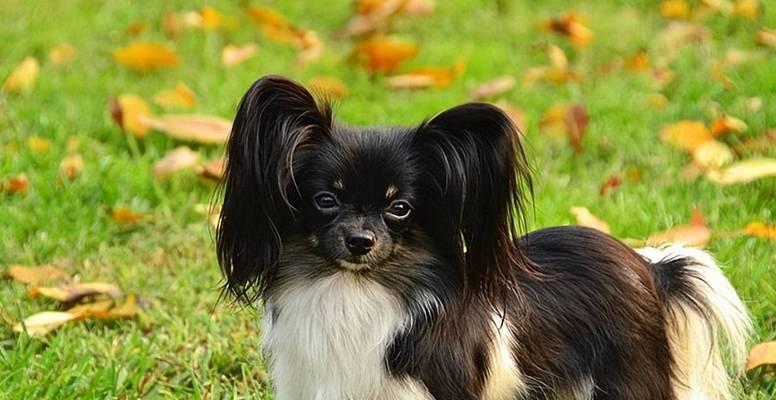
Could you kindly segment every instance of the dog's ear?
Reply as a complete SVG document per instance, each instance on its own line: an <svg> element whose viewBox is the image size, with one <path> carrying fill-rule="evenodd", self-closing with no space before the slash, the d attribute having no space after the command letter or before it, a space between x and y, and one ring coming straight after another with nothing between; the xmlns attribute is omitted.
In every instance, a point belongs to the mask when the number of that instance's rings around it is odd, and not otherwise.
<svg viewBox="0 0 776 400"><path fill-rule="evenodd" d="M256 81L240 101L227 146L227 161L225 170L224 199L217 231L217 246L218 260L226 279L226 289L239 299L252 301L266 289L274 277L282 246L282 234L293 218L294 206L291 200L296 189L293 173L295 151L330 135L331 113L328 105L319 107L310 93L299 84L279 76L267 76Z"/></svg>
<svg viewBox="0 0 776 400"><path fill-rule="evenodd" d="M489 299L495 299L514 283L517 269L532 272L531 264L523 256L515 242L519 228L523 225L524 208L532 196L531 180L524 153L519 141L519 133L509 117L497 107L483 103L468 103L445 111L419 126L414 139L428 179L427 189L435 204L429 212L438 213L433 218L444 225L436 235L446 237L446 245L453 247L459 260L464 286L469 294L482 293Z"/></svg>

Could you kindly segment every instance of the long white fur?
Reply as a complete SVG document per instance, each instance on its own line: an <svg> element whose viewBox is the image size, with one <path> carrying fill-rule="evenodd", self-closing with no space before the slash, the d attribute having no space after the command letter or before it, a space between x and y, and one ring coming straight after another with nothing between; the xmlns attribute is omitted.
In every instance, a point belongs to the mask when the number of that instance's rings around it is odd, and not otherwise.
<svg viewBox="0 0 776 400"><path fill-rule="evenodd" d="M678 380L673 387L678 398L682 400L727 400L733 398L729 384L730 378L723 362L725 352L718 339L724 338L727 343L728 356L736 373L740 372L746 360L747 352L747 343L752 327L752 323L743 303L712 257L702 250L673 245L661 248L644 248L636 251L651 262L657 262L665 259L688 258L695 262L687 267L693 272L691 282L697 292L701 294L710 306L710 311L716 321L708 321L690 306L679 302L670 305L675 310L672 314L676 319L669 321L671 348L679 369Z"/></svg>
<svg viewBox="0 0 776 400"><path fill-rule="evenodd" d="M525 390L525 383L513 355L515 344L509 326L509 321L496 314L491 317L493 326L494 338L490 351L489 358L490 358L488 375L485 384L482 399L487 400L511 400L516 398L518 394Z"/></svg>

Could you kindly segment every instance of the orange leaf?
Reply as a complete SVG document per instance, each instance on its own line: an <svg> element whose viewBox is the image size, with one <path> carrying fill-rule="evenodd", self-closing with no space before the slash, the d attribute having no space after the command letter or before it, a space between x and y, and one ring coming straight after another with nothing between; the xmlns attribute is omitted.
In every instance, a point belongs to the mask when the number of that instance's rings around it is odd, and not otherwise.
<svg viewBox="0 0 776 400"><path fill-rule="evenodd" d="M166 89L161 91L154 96L154 102L165 109L185 108L189 109L194 107L196 101L196 97L191 89L179 81L173 89Z"/></svg>
<svg viewBox="0 0 776 400"><path fill-rule="evenodd" d="M624 66L626 70L635 71L635 72L642 71L646 70L650 68L650 59L648 54L644 50L640 50L640 51L628 57L624 61Z"/></svg>
<svg viewBox="0 0 776 400"><path fill-rule="evenodd" d="M776 226L772 225L767 225L763 223L759 222L750 222L744 229L744 234L747 235L767 239L776 240Z"/></svg>
<svg viewBox="0 0 776 400"><path fill-rule="evenodd" d="M752 181L769 177L776 177L776 159L770 158L753 158L735 163L720 171L712 170L707 173L708 179L715 183L725 186L733 184L748 183Z"/></svg>
<svg viewBox="0 0 776 400"><path fill-rule="evenodd" d="M75 49L72 45L65 43L53 48L49 51L48 58L49 63L56 65L63 65L70 62L76 58L77 53Z"/></svg>
<svg viewBox="0 0 776 400"><path fill-rule="evenodd" d="M14 325L12 329L16 332L26 332L32 337L42 337L66 323L75 320L76 316L70 313L64 312L44 311L32 315L26 318L21 322Z"/></svg>
<svg viewBox="0 0 776 400"><path fill-rule="evenodd" d="M372 74L379 73L389 73L395 70L405 61L415 56L418 50L416 45L389 37L383 36L375 36L359 41L352 54L352 58L362 67L366 69Z"/></svg>
<svg viewBox="0 0 776 400"><path fill-rule="evenodd" d="M94 316L101 319L126 319L135 317L139 313L140 309L138 305L136 294L129 293L122 304L107 310L95 310L93 313Z"/></svg>
<svg viewBox="0 0 776 400"><path fill-rule="evenodd" d="M327 98L341 99L347 96L348 92L347 86L337 78L328 76L321 76L312 78L307 82L307 86L316 94L320 94Z"/></svg>
<svg viewBox="0 0 776 400"><path fill-rule="evenodd" d="M357 12L338 33L338 36L345 37L354 37L362 36L383 30L391 21L394 16L400 11L406 2L406 0L382 0L378 1L371 1L366 6L364 1L357 2Z"/></svg>
<svg viewBox="0 0 776 400"><path fill-rule="evenodd" d="M116 222L123 224L134 224L138 222L142 219L143 215L129 209L121 207L116 207L111 210L111 218Z"/></svg>
<svg viewBox="0 0 776 400"><path fill-rule="evenodd" d="M61 280L67 277L66 273L55 267L50 265L46 265L37 267L30 267L19 265L11 265L7 273L10 278L18 282L29 285L36 285L45 281L54 280Z"/></svg>
<svg viewBox="0 0 776 400"><path fill-rule="evenodd" d="M20 175L13 176L9 178L5 181L0 181L0 192L6 191L12 193L17 193L22 194L27 192L29 188L29 180L25 174L18 174Z"/></svg>
<svg viewBox="0 0 776 400"><path fill-rule="evenodd" d="M689 15L690 10L689 6L685 0L666 0L661 3L660 10L662 16L667 18L686 19Z"/></svg>
<svg viewBox="0 0 776 400"><path fill-rule="evenodd" d="M28 289L29 295L34 298L41 296L53 299L65 303L71 303L79 300L87 296L102 294L115 298L121 297L122 293L121 289L117 286L113 284L101 282L92 282L88 283L77 283L62 285L54 287L32 287Z"/></svg>
<svg viewBox="0 0 776 400"><path fill-rule="evenodd" d="M705 224L702 214L697 210L694 209L690 224L680 225L663 232L651 235L647 240L648 243L661 244L668 244L670 243L702 248L706 246L711 236L711 232Z"/></svg>
<svg viewBox="0 0 776 400"><path fill-rule="evenodd" d="M179 170L193 168L199 162L199 154L186 146L182 146L176 148L169 152L160 160L155 163L153 169L153 173L156 179L161 180L165 179Z"/></svg>
<svg viewBox="0 0 776 400"><path fill-rule="evenodd" d="M3 91L10 93L18 93L29 92L36 81L40 70L39 64L36 58L28 56L14 69L3 84Z"/></svg>
<svg viewBox="0 0 776 400"><path fill-rule="evenodd" d="M221 55L221 60L224 65L228 67L234 66L241 63L255 55L257 49L256 45L251 43L240 47L229 45L225 46Z"/></svg>
<svg viewBox="0 0 776 400"><path fill-rule="evenodd" d="M581 18L575 14L570 13L548 21L544 23L545 28L551 31L567 36L575 46L582 47L586 46L592 41L593 35L592 31L581 23Z"/></svg>
<svg viewBox="0 0 776 400"><path fill-rule="evenodd" d="M702 122L689 120L683 120L665 127L661 132L661 140L685 150L691 152L706 142L714 139L713 135Z"/></svg>
<svg viewBox="0 0 776 400"><path fill-rule="evenodd" d="M231 129L231 122L219 117L199 115L164 115L157 117L143 117L141 121L151 128L161 131L174 139L209 144L221 144L226 142L229 136Z"/></svg>
<svg viewBox="0 0 776 400"><path fill-rule="evenodd" d="M219 183L224 178L226 162L224 159L215 159L198 165L195 170L200 179L209 184Z"/></svg>
<svg viewBox="0 0 776 400"><path fill-rule="evenodd" d="M72 154L63 159L60 164L60 172L66 177L72 180L79 176L83 171L85 166L83 158L80 154Z"/></svg>
<svg viewBox="0 0 776 400"><path fill-rule="evenodd" d="M422 67L403 74L390 77L387 81L388 87L392 89L419 89L431 87L435 87L442 88L447 86L465 70L465 61L459 60L455 65L450 68L434 67Z"/></svg>
<svg viewBox="0 0 776 400"><path fill-rule="evenodd" d="M574 206L570 208L570 212L575 216L577 225L592 228L608 234L610 233L610 228L608 224L604 221L598 217L592 214L587 208L583 207Z"/></svg>
<svg viewBox="0 0 776 400"><path fill-rule="evenodd" d="M122 94L109 102L109 110L113 119L122 129L138 138L142 138L147 135L149 128L143 119L152 115L149 107L145 101L139 96L132 94Z"/></svg>
<svg viewBox="0 0 776 400"><path fill-rule="evenodd" d="M749 357L747 362L746 371L750 371L762 365L776 365L776 340L755 345L750 351Z"/></svg>
<svg viewBox="0 0 776 400"><path fill-rule="evenodd" d="M611 189L619 187L622 183L622 179L617 175L611 175L603 182L599 189L599 196L603 196Z"/></svg>
<svg viewBox="0 0 776 400"><path fill-rule="evenodd" d="M139 72L145 72L154 69L165 67L175 67L179 62L178 56L175 52L164 45L159 43L145 42L135 42L123 48L118 49L113 52L113 56L115 61Z"/></svg>
<svg viewBox="0 0 776 400"><path fill-rule="evenodd" d="M711 126L710 130L712 134L716 137L718 137L728 133L740 133L746 131L747 127L746 123L739 119L729 116L722 116L714 121Z"/></svg>
<svg viewBox="0 0 776 400"><path fill-rule="evenodd" d="M492 80L481 84L474 89L471 94L471 97L475 99L482 99L496 96L508 92L516 85L516 81L514 77L507 75L501 76Z"/></svg>

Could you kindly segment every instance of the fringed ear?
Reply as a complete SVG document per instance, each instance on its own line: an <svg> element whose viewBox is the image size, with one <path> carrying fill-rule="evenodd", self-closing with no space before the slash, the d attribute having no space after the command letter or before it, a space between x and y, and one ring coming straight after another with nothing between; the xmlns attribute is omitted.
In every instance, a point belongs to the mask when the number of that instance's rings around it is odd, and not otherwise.
<svg viewBox="0 0 776 400"><path fill-rule="evenodd" d="M514 287L517 273L533 273L532 265L523 255L515 241L520 227L524 226L524 210L532 195L531 178L517 130L508 116L497 107L482 103L469 103L445 111L419 127L415 137L420 160L426 170L429 194L435 200L435 221L444 221L445 226L435 234L448 238L446 245L456 249L462 272L463 283L468 295L482 294L492 300L498 299Z"/></svg>
<svg viewBox="0 0 776 400"><path fill-rule="evenodd" d="M331 114L329 106L319 107L309 92L299 84L279 76L267 76L256 81L243 97L238 108L227 147L227 159L224 189L224 198L217 235L218 260L226 279L225 289L241 300L253 301L272 283L282 248L282 234L292 221L294 208L291 199L296 189L293 174L294 154L300 147L313 143L330 134Z"/></svg>

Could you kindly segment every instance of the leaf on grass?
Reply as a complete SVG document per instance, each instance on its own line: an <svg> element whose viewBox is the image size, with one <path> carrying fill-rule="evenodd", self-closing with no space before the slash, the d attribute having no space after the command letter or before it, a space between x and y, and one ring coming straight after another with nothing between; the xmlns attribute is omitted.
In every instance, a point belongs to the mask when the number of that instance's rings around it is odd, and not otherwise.
<svg viewBox="0 0 776 400"><path fill-rule="evenodd" d="M690 223L674 227L663 232L651 235L647 240L647 243L658 245L661 244L678 244L691 247L704 248L709 241L712 233L706 225L702 214L698 210L694 210L691 219Z"/></svg>
<svg viewBox="0 0 776 400"><path fill-rule="evenodd" d="M200 115L164 115L156 117L142 117L142 122L153 129L160 131L173 138L178 140L189 141L207 144L221 144L226 142L229 136L231 129L231 122L220 117Z"/></svg>
<svg viewBox="0 0 776 400"><path fill-rule="evenodd" d="M747 183L760 179L771 177L776 177L776 158L753 158L735 163L720 171L712 170L707 173L707 178L715 183L723 186L727 185Z"/></svg>
<svg viewBox="0 0 776 400"><path fill-rule="evenodd" d="M178 17L171 11L166 10L162 17L162 28L166 36L171 39L176 39L180 34L180 22Z"/></svg>
<svg viewBox="0 0 776 400"><path fill-rule="evenodd" d="M131 37L135 37L139 35L145 31L147 29L148 25L145 21L137 21L127 26L126 31L127 35Z"/></svg>
<svg viewBox="0 0 776 400"><path fill-rule="evenodd" d="M138 305L137 296L131 292L126 297L123 303L108 310L100 311L102 310L96 310L91 314L95 317L101 319L127 319L135 317L139 313L140 309Z"/></svg>
<svg viewBox="0 0 776 400"><path fill-rule="evenodd" d="M226 160L224 159L216 159L202 163L195 167L195 171L202 181L209 184L215 184L223 180L225 172Z"/></svg>
<svg viewBox="0 0 776 400"><path fill-rule="evenodd" d="M552 106L544 115L541 120L539 125L542 132L548 136L557 137L567 137L572 147L577 154L582 152L581 144L589 121L589 116L584 106L580 104L561 104Z"/></svg>
<svg viewBox="0 0 776 400"><path fill-rule="evenodd" d="M756 19L760 12L760 5L758 0L738 0L734 2L732 12L733 15L752 19Z"/></svg>
<svg viewBox="0 0 776 400"><path fill-rule="evenodd" d="M718 137L730 133L740 133L746 131L747 127L746 123L739 119L734 117L728 116L722 116L714 121L711 125L710 131L713 136Z"/></svg>
<svg viewBox="0 0 776 400"><path fill-rule="evenodd" d="M94 302L76 305L66 310L66 312L75 315L79 319L83 319L94 316L98 313L106 312L112 308L115 303L113 299L104 299L102 300L98 300Z"/></svg>
<svg viewBox="0 0 776 400"><path fill-rule="evenodd" d="M140 221L144 215L123 207L116 207L111 210L111 218L116 222L122 224L134 224Z"/></svg>
<svg viewBox="0 0 776 400"><path fill-rule="evenodd" d="M687 120L683 120L665 127L661 130L661 139L665 142L687 151L691 152L705 143L714 139L712 134L705 124L699 121Z"/></svg>
<svg viewBox="0 0 776 400"><path fill-rule="evenodd" d="M65 303L70 303L75 302L87 296L98 295L106 295L114 299L122 297L122 292L120 288L113 284L101 282L92 282L88 283L79 283L67 284L54 287L32 287L28 289L29 295L33 298L41 296Z"/></svg>
<svg viewBox="0 0 776 400"><path fill-rule="evenodd" d="M59 168L61 173L66 177L71 180L77 178L83 172L85 165L83 157L79 154L71 154L63 159L60 164Z"/></svg>
<svg viewBox="0 0 776 400"><path fill-rule="evenodd" d="M45 281L58 280L62 280L68 276L65 273L57 267L50 265L31 267L20 265L11 265L6 274L10 278L17 282L29 285L37 285Z"/></svg>
<svg viewBox="0 0 776 400"><path fill-rule="evenodd" d="M757 44L768 47L776 47L776 30L767 28L763 28L756 33L755 40Z"/></svg>
<svg viewBox="0 0 776 400"><path fill-rule="evenodd" d="M178 65L179 61L178 57L175 51L160 43L146 42L134 42L123 48L119 48L112 53L115 61L132 69L138 72L144 72L155 69L167 67L174 67Z"/></svg>
<svg viewBox="0 0 776 400"><path fill-rule="evenodd" d="M34 135L27 138L27 144L30 149L34 152L39 154L43 154L48 153L51 147L51 141L47 139Z"/></svg>
<svg viewBox="0 0 776 400"><path fill-rule="evenodd" d="M650 60L649 56L646 51L641 50L629 56L624 59L624 68L627 70L636 72L648 70L650 67Z"/></svg>
<svg viewBox="0 0 776 400"><path fill-rule="evenodd" d="M512 122L516 127L521 135L526 135L527 121L525 112L519 107L508 102L502 100L494 104L507 114L512 121Z"/></svg>
<svg viewBox="0 0 776 400"><path fill-rule="evenodd" d="M471 95L472 99L484 99L497 96L505 93L511 90L516 85L516 81L514 77L507 75L501 76L481 84L472 90Z"/></svg>
<svg viewBox="0 0 776 400"><path fill-rule="evenodd" d="M618 187L622 184L622 180L619 175L615 175L610 176L603 182L599 188L599 196L603 197L609 190L614 189Z"/></svg>
<svg viewBox="0 0 776 400"><path fill-rule="evenodd" d="M610 228L608 224L604 221L598 217L592 214L587 208L578 206L574 206L570 208L570 212L575 216L577 225L592 228L608 234L610 233Z"/></svg>
<svg viewBox="0 0 776 400"><path fill-rule="evenodd" d="M306 31L302 38L302 49L297 54L295 61L297 65L302 66L306 65L320 58L323 50L323 43L318 34L312 31Z"/></svg>
<svg viewBox="0 0 776 400"><path fill-rule="evenodd" d="M752 347L750 351L746 368L746 371L750 371L758 367L765 365L776 365L776 341L772 341L770 342L760 343Z"/></svg>
<svg viewBox="0 0 776 400"><path fill-rule="evenodd" d="M761 222L751 222L744 227L743 233L746 235L765 239L776 240L776 225L768 225Z"/></svg>
<svg viewBox="0 0 776 400"><path fill-rule="evenodd" d="M232 17L227 17L214 8L206 5L201 8L199 12L199 24L198 28L205 30L228 29L235 29L237 26L237 21Z"/></svg>
<svg viewBox="0 0 776 400"><path fill-rule="evenodd" d="M160 160L155 163L153 169L154 177L159 180L165 179L172 175L178 170L193 168L199 162L199 154L186 146L180 146L170 151Z"/></svg>
<svg viewBox="0 0 776 400"><path fill-rule="evenodd" d="M239 64L254 56L258 47L254 43L250 43L242 46L227 45L223 48L221 56L222 64L228 67L231 67Z"/></svg>
<svg viewBox="0 0 776 400"><path fill-rule="evenodd" d="M373 1L360 1L356 4L357 12L336 35L342 37L358 37L377 32L383 31L390 23L393 17L397 15L407 1L405 0L385 0ZM370 3L365 6L364 3Z"/></svg>
<svg viewBox="0 0 776 400"><path fill-rule="evenodd" d="M3 91L10 93L22 93L30 91L32 87L35 83L38 77L40 68L39 64L36 58L28 56L14 69L3 84Z"/></svg>
<svg viewBox="0 0 776 400"><path fill-rule="evenodd" d="M660 8L660 12L663 17L668 18L681 19L685 19L689 17L690 10L689 6L685 0L666 0L661 3Z"/></svg>
<svg viewBox="0 0 776 400"><path fill-rule="evenodd" d="M704 169L718 169L734 160L734 155L731 149L724 143L714 140L705 142L693 150L692 154L694 162L700 167Z"/></svg>
<svg viewBox="0 0 776 400"><path fill-rule="evenodd" d="M132 94L123 94L109 101L109 109L112 119L125 131L138 138L142 138L146 136L149 130L149 126L143 122L143 118L148 117L152 115L149 107L145 101L139 96Z"/></svg>
<svg viewBox="0 0 776 400"><path fill-rule="evenodd" d="M334 77L328 76L319 76L310 79L307 83L307 86L316 94L323 96L324 98L337 99L342 99L348 95L348 88L342 81Z"/></svg>
<svg viewBox="0 0 776 400"><path fill-rule="evenodd" d="M364 68L372 74L393 72L403 63L417 54L418 49L416 45L412 43L385 36L375 36L359 41L351 54L351 58L360 66Z"/></svg>
<svg viewBox="0 0 776 400"><path fill-rule="evenodd" d="M592 40L594 36L592 30L582 24L582 18L572 13L568 13L564 15L547 21L543 25L547 30L561 34L569 38L574 45L580 47L587 46Z"/></svg>
<svg viewBox="0 0 776 400"><path fill-rule="evenodd" d="M23 194L27 192L29 188L29 180L25 174L20 174L6 179L5 181L0 181L0 192L7 192L17 194Z"/></svg>
<svg viewBox="0 0 776 400"><path fill-rule="evenodd" d="M188 109L193 108L196 102L196 97L192 90L187 86L184 83L178 82L174 88L169 89L165 89L157 93L154 97L154 102L158 105L167 110L184 108Z"/></svg>
<svg viewBox="0 0 776 400"><path fill-rule="evenodd" d="M64 43L53 48L49 51L48 56L48 62L53 65L57 65L57 66L66 64L72 61L76 58L77 54L76 50L71 44Z"/></svg>
<svg viewBox="0 0 776 400"><path fill-rule="evenodd" d="M387 79L387 86L392 89L420 89L432 87L443 88L448 86L451 82L462 74L466 67L465 62L461 59L455 63L452 67L448 68L430 66L418 68L403 74L393 76Z"/></svg>
<svg viewBox="0 0 776 400"><path fill-rule="evenodd" d="M32 315L26 318L21 322L14 325L13 330L20 333L25 331L32 337L42 337L68 322L76 319L76 316L67 312L43 311Z"/></svg>
<svg viewBox="0 0 776 400"><path fill-rule="evenodd" d="M547 50L550 65L528 68L523 76L523 85L531 85L540 81L544 81L556 83L562 83L572 81L579 81L581 78L577 72L570 68L565 52L560 48L551 44Z"/></svg>

